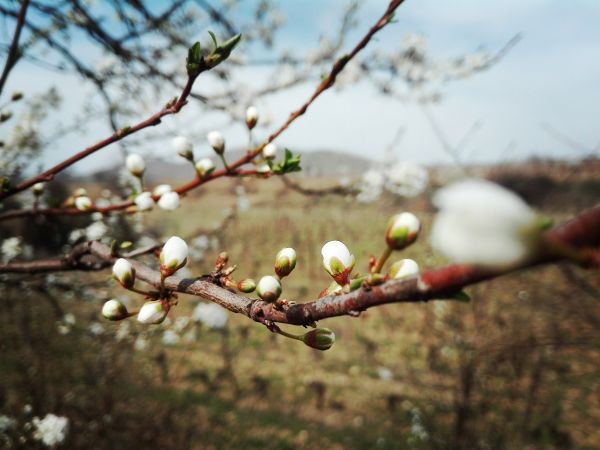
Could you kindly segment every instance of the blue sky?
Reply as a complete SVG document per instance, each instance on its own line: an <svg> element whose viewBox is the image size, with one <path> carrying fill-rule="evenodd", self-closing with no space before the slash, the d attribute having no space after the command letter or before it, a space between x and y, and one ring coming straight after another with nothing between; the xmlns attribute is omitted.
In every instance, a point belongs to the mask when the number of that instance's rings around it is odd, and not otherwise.
<svg viewBox="0 0 600 450"><path fill-rule="evenodd" d="M531 156L547 156L559 158L576 158L584 156L600 144L600 131L597 121L600 113L600 1L510 0L487 2L468 0L408 0L398 10L396 24L383 30L368 48L394 49L407 31L425 34L433 55L443 58L456 56L482 47L491 51L499 50L514 34L521 33L523 38L502 61L491 69L467 79L448 83L444 89L444 102L431 108L433 113L451 143L456 144L475 121L481 125L463 151L470 162L493 162L524 159ZM351 89L327 92L278 141L279 145L302 151L321 149L342 150L378 159L401 125L407 131L395 150L401 158L426 163L450 162L418 106L411 103L402 103L380 95L367 83L360 83ZM315 46L321 33L331 33L337 26L340 10L347 2L340 0L282 1L276 2L288 20L278 35L281 46L305 51ZM76 79L55 74L40 77L39 69L22 63L12 74L8 88L37 92L50 85L57 85L65 94L64 118L78 111L84 90ZM275 126L305 100L314 88L314 82L257 102L262 113L273 117ZM70 136L45 155L44 164L51 164L106 135L108 131L102 123L89 134ZM359 17L360 25L350 34L346 47L350 48L382 13L387 1L364 1ZM113 162L115 149L106 149L76 167L84 171ZM177 117L167 118L169 129L174 130L194 120L194 107L190 104ZM246 139L242 125L223 130L232 146L243 145ZM549 134L546 123L583 145L584 149L577 149ZM249 79L261 77L260 68L242 72ZM145 148L143 152L160 153L161 149Z"/></svg>

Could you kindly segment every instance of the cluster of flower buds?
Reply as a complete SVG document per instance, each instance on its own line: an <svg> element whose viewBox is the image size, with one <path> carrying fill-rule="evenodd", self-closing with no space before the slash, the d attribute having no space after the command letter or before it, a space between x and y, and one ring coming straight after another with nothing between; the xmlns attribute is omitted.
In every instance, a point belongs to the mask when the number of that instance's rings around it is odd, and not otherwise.
<svg viewBox="0 0 600 450"><path fill-rule="evenodd" d="M133 315L137 314L137 319L140 323L149 324L157 324L163 322L171 307L170 298L172 294L164 291L164 279L170 276L186 265L188 257L188 247L184 240L175 235L167 240L160 253L161 286L159 292L146 292L135 289L136 272L131 262L124 258L118 258L115 262L112 270L113 278L117 280L120 285L135 292L141 293L152 299L143 304L139 311L130 313L122 303L114 299L109 300L103 305L102 314L107 320L122 320Z"/></svg>
<svg viewBox="0 0 600 450"><path fill-rule="evenodd" d="M320 297L339 294L357 289L364 285L374 286L382 283L389 279L399 279L419 274L419 266L414 260L404 259L397 261L392 265L386 275L380 273L386 261L394 250L402 250L414 243L417 238L421 228L420 222L416 216L408 212L403 212L392 217L389 222L385 234L385 238L387 246L383 254L378 260L371 256L369 275L360 276L359 274L351 275L355 265L355 258L343 242L337 241L329 241L322 248L321 252L323 260L323 266L335 281L320 293Z"/></svg>
<svg viewBox="0 0 600 450"><path fill-rule="evenodd" d="M276 255L274 265L274 269L276 276L268 275L262 277L257 285L256 290L257 293L262 300L268 302L276 302L279 298L282 292L282 287L281 280L292 272L296 266L297 258L296 251L292 248L287 247L280 250Z"/></svg>

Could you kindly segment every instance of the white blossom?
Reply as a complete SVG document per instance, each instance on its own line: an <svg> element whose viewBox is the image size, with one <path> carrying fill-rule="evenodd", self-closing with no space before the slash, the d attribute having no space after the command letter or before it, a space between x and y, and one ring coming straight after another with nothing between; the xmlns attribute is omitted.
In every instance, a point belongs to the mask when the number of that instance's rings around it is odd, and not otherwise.
<svg viewBox="0 0 600 450"><path fill-rule="evenodd" d="M104 327L101 323L94 321L88 327L88 331L94 336L98 336L103 334L104 332Z"/></svg>
<svg viewBox="0 0 600 450"><path fill-rule="evenodd" d="M89 210L92 206L92 202L90 198L86 196L79 196L74 199L75 206L78 210L85 211Z"/></svg>
<svg viewBox="0 0 600 450"><path fill-rule="evenodd" d="M38 196L42 194L44 190L45 186L45 183L43 182L37 182L39 183L35 183L31 188L34 195Z"/></svg>
<svg viewBox="0 0 600 450"><path fill-rule="evenodd" d="M168 310L163 303L159 300L155 301L148 301L144 303L138 314L137 319L140 323L147 324L158 324L164 321L167 315Z"/></svg>
<svg viewBox="0 0 600 450"><path fill-rule="evenodd" d="M111 320L121 320L128 317L128 312L126 308L122 303L115 299L110 299L103 304L102 310L102 314L106 319Z"/></svg>
<svg viewBox="0 0 600 450"><path fill-rule="evenodd" d="M435 217L430 236L432 247L455 262L496 266L515 263L527 257L540 233L536 223L537 216L523 200L512 192L494 183L479 179L466 179L454 183L438 191L433 198L433 203L440 211Z"/></svg>
<svg viewBox="0 0 600 450"><path fill-rule="evenodd" d="M268 143L263 147L262 154L264 158L269 159L274 159L276 156L277 149L276 145L272 143Z"/></svg>
<svg viewBox="0 0 600 450"><path fill-rule="evenodd" d="M263 174L267 174L271 172L271 169L268 163L267 162L263 162L258 164L257 163L256 169L255 169L257 173Z"/></svg>
<svg viewBox="0 0 600 450"><path fill-rule="evenodd" d="M429 179L428 173L426 169L414 163L402 161L394 164L385 170L385 188L392 193L406 197L414 197L422 193L427 187Z"/></svg>
<svg viewBox="0 0 600 450"><path fill-rule="evenodd" d="M175 345L180 342L180 337L175 331L171 330L165 330L162 336L162 341L164 345L171 346Z"/></svg>
<svg viewBox="0 0 600 450"><path fill-rule="evenodd" d="M228 315L224 308L214 303L199 303L194 309L192 315L192 319L196 322L200 323L210 329L223 329L227 323Z"/></svg>
<svg viewBox="0 0 600 450"><path fill-rule="evenodd" d="M187 138L183 136L178 136L173 139L172 143L175 150L179 155L189 160L193 160L193 143Z"/></svg>
<svg viewBox="0 0 600 450"><path fill-rule="evenodd" d="M40 440L48 447L53 447L61 443L65 440L68 431L69 421L67 417L63 417L52 414L47 414L42 420L35 416L32 421L33 424L36 429L34 435L35 439Z"/></svg>
<svg viewBox="0 0 600 450"><path fill-rule="evenodd" d="M377 368L377 374L380 379L387 381L391 380L393 378L393 374L391 370L390 369L386 367L381 366Z"/></svg>
<svg viewBox="0 0 600 450"><path fill-rule="evenodd" d="M174 191L170 191L163 194L158 201L158 206L162 209L172 211L178 208L180 204L180 197L178 193Z"/></svg>
<svg viewBox="0 0 600 450"><path fill-rule="evenodd" d="M116 260L113 266L112 271L114 278L118 280L121 284L128 287L132 286L135 280L135 271L132 265L129 261L124 258L120 258Z"/></svg>
<svg viewBox="0 0 600 450"><path fill-rule="evenodd" d="M377 200L382 195L385 178L383 173L374 169L370 169L363 173L359 186L360 193L357 196L357 200L362 203L371 203Z"/></svg>
<svg viewBox="0 0 600 450"><path fill-rule="evenodd" d="M132 153L127 156L126 161L126 167L129 172L136 177L140 177L144 173L146 166L145 162L142 156L136 153Z"/></svg>
<svg viewBox="0 0 600 450"><path fill-rule="evenodd" d="M137 351L145 351L148 346L148 341L144 336L140 335L136 339L134 343L134 349Z"/></svg>
<svg viewBox="0 0 600 450"><path fill-rule="evenodd" d="M415 260L409 259L403 259L398 261L397 261L391 266L389 271L390 277L395 279L399 279L407 277L418 274L420 269L418 265Z"/></svg>
<svg viewBox="0 0 600 450"><path fill-rule="evenodd" d="M155 203L150 192L142 192L135 197L134 201L139 211L144 211L151 210L154 206Z"/></svg>
<svg viewBox="0 0 600 450"><path fill-rule="evenodd" d="M255 106L251 106L247 108L246 112L246 116L245 120L248 127L250 129L254 128L258 120L258 111L256 107Z"/></svg>
<svg viewBox="0 0 600 450"><path fill-rule="evenodd" d="M218 154L222 154L225 149L225 140L222 134L218 131L212 131L207 134L207 139L210 145L214 150Z"/></svg>
<svg viewBox="0 0 600 450"><path fill-rule="evenodd" d="M268 275L262 277L259 281L256 288L257 293L261 299L268 302L272 302L278 299L282 291L282 287L280 281L276 278L272 276Z"/></svg>
<svg viewBox="0 0 600 450"><path fill-rule="evenodd" d="M209 175L215 168L215 166L213 162L210 158L203 158L201 159L195 163L195 167L197 172L201 177L204 176Z"/></svg>
<svg viewBox="0 0 600 450"><path fill-rule="evenodd" d="M129 321L122 321L117 329L116 333L115 334L115 338L117 341L121 341L125 339L129 336L131 326Z"/></svg>
<svg viewBox="0 0 600 450"><path fill-rule="evenodd" d="M323 260L323 265L327 272L335 277L335 276L350 272L354 266L355 262L354 255L351 254L346 245L339 241L329 241L322 247L321 252Z"/></svg>
<svg viewBox="0 0 600 450"><path fill-rule="evenodd" d="M2 255L2 259L4 263L6 263L20 255L22 251L21 242L21 237L12 237L4 240L0 248Z"/></svg>
<svg viewBox="0 0 600 450"><path fill-rule="evenodd" d="M179 237L175 236L169 238L163 247L160 254L161 268L163 267L168 270L175 271L186 263L188 255L188 247L185 241Z"/></svg>
<svg viewBox="0 0 600 450"><path fill-rule="evenodd" d="M385 238L388 246L393 249L400 250L406 247L414 242L418 236L421 227L419 219L413 214L408 211L392 216L386 229Z"/></svg>
<svg viewBox="0 0 600 450"><path fill-rule="evenodd" d="M85 230L86 238L91 241L95 240L99 240L107 234L109 230L106 224L100 221L96 221L89 225Z"/></svg>
<svg viewBox="0 0 600 450"><path fill-rule="evenodd" d="M4 415L0 415L0 433L6 432L10 429L14 428L16 426L17 422L16 420L8 416Z"/></svg>
<svg viewBox="0 0 600 450"><path fill-rule="evenodd" d="M278 252L276 256L274 265L275 271L279 277L283 277L287 276L292 272L296 265L297 259L296 251L292 248L283 248Z"/></svg>
<svg viewBox="0 0 600 450"><path fill-rule="evenodd" d="M160 197L166 193L172 191L172 187L170 185L166 184L162 184L155 187L152 192L153 196Z"/></svg>

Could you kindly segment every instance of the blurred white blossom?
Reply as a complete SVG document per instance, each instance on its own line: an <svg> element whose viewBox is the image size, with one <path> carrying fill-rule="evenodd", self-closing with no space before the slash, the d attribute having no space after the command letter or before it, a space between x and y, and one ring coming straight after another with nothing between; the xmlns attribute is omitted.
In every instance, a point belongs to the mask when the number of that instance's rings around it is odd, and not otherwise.
<svg viewBox="0 0 600 450"><path fill-rule="evenodd" d="M435 217L430 236L432 247L455 262L488 265L500 265L518 262L527 256L536 242L537 215L523 200L514 193L494 183L480 179L466 179L454 183L438 191L433 198L433 203L440 211Z"/></svg>
<svg viewBox="0 0 600 450"><path fill-rule="evenodd" d="M162 336L162 341L164 345L172 346L177 344L180 340L180 337L175 331L171 330L165 330Z"/></svg>
<svg viewBox="0 0 600 450"><path fill-rule="evenodd" d="M109 230L105 223L100 221L96 221L89 225L85 230L86 239L90 241L99 240L107 234Z"/></svg>
<svg viewBox="0 0 600 450"><path fill-rule="evenodd" d="M193 309L192 318L195 322L198 322L210 329L221 329L225 327L228 317L226 310L220 306L214 303L200 303Z"/></svg>
<svg viewBox="0 0 600 450"><path fill-rule="evenodd" d="M35 416L32 421L33 424L36 429L34 433L35 439L40 440L48 447L53 447L63 442L68 431L69 421L67 417L63 417L52 414L47 414L42 420Z"/></svg>
<svg viewBox="0 0 600 450"><path fill-rule="evenodd" d="M4 263L6 263L20 255L22 251L21 243L22 241L20 237L12 237L4 240L1 245L0 249L2 254L2 259Z"/></svg>

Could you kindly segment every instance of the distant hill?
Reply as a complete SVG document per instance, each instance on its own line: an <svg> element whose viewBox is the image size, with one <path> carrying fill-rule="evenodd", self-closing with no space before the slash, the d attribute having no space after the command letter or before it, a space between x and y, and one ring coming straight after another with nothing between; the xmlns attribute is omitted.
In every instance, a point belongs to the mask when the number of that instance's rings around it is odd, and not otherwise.
<svg viewBox="0 0 600 450"><path fill-rule="evenodd" d="M373 163L369 159L347 153L324 150L301 153L303 173L307 176L321 176L325 175L334 177L358 175ZM189 180L195 176L191 165L182 160L181 163L156 159L146 160L147 165L145 179L149 184L156 184L162 182L179 182ZM101 170L93 174L92 178L96 180L106 182L117 177L122 165ZM235 161L245 153L241 151L227 152L227 161ZM216 156L211 158L218 167L221 163ZM283 155L278 154L278 159Z"/></svg>

